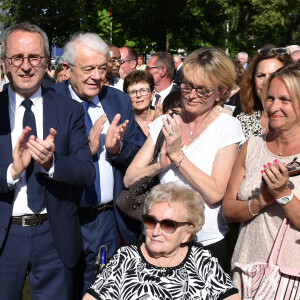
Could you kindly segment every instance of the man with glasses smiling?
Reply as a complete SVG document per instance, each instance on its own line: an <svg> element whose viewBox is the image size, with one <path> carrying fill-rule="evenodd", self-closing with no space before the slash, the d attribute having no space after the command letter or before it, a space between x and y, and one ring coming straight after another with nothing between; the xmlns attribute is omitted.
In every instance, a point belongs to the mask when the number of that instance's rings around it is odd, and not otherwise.
<svg viewBox="0 0 300 300"><path fill-rule="evenodd" d="M136 242L136 234L140 227L129 219L119 213L115 205L120 193L124 189L123 174L139 149L146 139L139 132L133 115L130 96L114 88L104 85L108 61L118 59L117 57L111 58L109 48L105 42L95 33L78 33L73 36L64 48L63 63L64 68L70 72L70 79L52 87L56 92L71 98L81 103L86 111L85 120L96 172L96 179L93 186L85 191L80 203L79 215L84 243L84 251L85 261L81 262L84 270L84 293L95 277L94 262L101 245L107 245L107 256L110 257L120 245L120 233L126 243Z"/></svg>
<svg viewBox="0 0 300 300"><path fill-rule="evenodd" d="M23 23L12 26L6 30L2 47L2 63L10 82L10 87L0 94L0 247L0 299L21 299L25 278L28 273L33 299L78 299L73 290L74 278L82 249L82 241L77 210L83 188L90 186L95 179L95 172L85 130L83 109L79 104L52 91L45 93L41 85L49 60L49 45L46 33L37 26L29 23Z"/></svg>
<svg viewBox="0 0 300 300"><path fill-rule="evenodd" d="M120 68L123 62L119 49L115 46L110 44L108 44L110 55L110 59L108 60L107 67L107 72L105 78L104 84L113 87L122 91L123 91L123 85L124 81L120 77Z"/></svg>

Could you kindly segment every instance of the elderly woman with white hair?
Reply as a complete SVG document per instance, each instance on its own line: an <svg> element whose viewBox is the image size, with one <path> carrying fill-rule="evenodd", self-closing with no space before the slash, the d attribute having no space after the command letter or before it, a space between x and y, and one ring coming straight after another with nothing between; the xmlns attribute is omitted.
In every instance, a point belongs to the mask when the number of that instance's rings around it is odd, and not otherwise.
<svg viewBox="0 0 300 300"><path fill-rule="evenodd" d="M137 245L124 246L120 248L110 260L85 295L84 300L99 299L117 299L121 300L144 299L162 299L166 300L185 299L225 299L236 300L240 299L238 293L229 276L223 271L216 258L212 257L209 251L205 250L201 245L190 242L203 225L204 221L204 203L200 194L189 188L180 186L173 183L159 185L153 188L146 200L143 218L145 230L145 241Z"/></svg>

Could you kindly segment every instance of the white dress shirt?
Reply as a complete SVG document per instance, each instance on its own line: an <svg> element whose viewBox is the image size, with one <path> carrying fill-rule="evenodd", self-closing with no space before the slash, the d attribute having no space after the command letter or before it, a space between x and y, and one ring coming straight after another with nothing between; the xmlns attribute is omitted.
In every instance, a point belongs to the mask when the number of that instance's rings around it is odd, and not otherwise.
<svg viewBox="0 0 300 300"><path fill-rule="evenodd" d="M99 159L98 162L100 177L101 204L107 203L113 200L113 193L114 179L113 172L114 174L114 169L107 155L105 146L106 136L108 129L110 125L108 118L104 125L101 136L100 141L100 146L98 151L98 155ZM97 95L90 100L93 104L90 105L88 109L88 113L91 119L93 126L98 118L105 113ZM71 93L71 98L81 103L82 101L73 90L70 84L68 86Z"/></svg>
<svg viewBox="0 0 300 300"><path fill-rule="evenodd" d="M9 187L12 188L14 187L14 200L12 216L19 216L23 215L34 214L34 212L28 207L27 200L26 170L22 172L20 176L14 180L11 176L11 164L8 168L7 175L7 182ZM23 119L25 108L21 104L24 98L14 92L9 86L8 90L9 100L9 116L10 120L11 132L12 149L14 149L16 144L19 137L22 133L23 129ZM43 139L43 100L40 88L35 94L30 97L33 103L31 109L35 116L37 133L37 138ZM53 176L54 170L54 162L51 168L48 173L45 169L42 169L43 172L47 173L50 177ZM46 207L39 213L46 213Z"/></svg>
<svg viewBox="0 0 300 300"><path fill-rule="evenodd" d="M171 85L169 87L162 91L158 93L159 92L156 92L160 95L161 99L161 104L162 104L166 96L170 93L173 86L173 83L171 83ZM156 98L154 97L152 101L152 106L155 106Z"/></svg>
<svg viewBox="0 0 300 300"><path fill-rule="evenodd" d="M123 88L124 80L120 78L116 77L112 80L114 81L108 85L119 90L123 92Z"/></svg>

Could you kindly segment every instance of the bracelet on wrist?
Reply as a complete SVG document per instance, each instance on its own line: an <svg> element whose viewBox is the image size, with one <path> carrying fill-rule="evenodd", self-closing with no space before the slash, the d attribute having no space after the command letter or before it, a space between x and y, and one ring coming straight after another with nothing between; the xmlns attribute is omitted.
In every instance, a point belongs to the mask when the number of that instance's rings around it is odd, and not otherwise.
<svg viewBox="0 0 300 300"><path fill-rule="evenodd" d="M185 156L185 154L186 153L182 152L183 154L180 160L176 166L176 168L179 168Z"/></svg>
<svg viewBox="0 0 300 300"><path fill-rule="evenodd" d="M252 198L248 201L248 210L250 215L254 217L258 215L258 213L253 213L251 210L251 202L256 198L254 197Z"/></svg>

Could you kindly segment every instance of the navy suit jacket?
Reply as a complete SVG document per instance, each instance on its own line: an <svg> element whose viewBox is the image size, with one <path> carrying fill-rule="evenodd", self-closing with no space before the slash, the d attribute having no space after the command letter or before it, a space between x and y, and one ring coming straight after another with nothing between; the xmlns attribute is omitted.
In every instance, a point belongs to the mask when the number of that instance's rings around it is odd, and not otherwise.
<svg viewBox="0 0 300 300"><path fill-rule="evenodd" d="M136 154L145 142L146 138L142 131L138 130L132 109L130 96L114 88L103 85L102 89L99 95L99 99L110 123L111 123L114 117L117 113L121 114L120 124L126 120L130 120L123 138L123 145L120 153L116 156L110 156L110 160L115 168L114 173L114 177L113 198L117 223L122 237L127 244L135 243L140 232L140 224L132 219L127 217L118 210L116 206L116 201L124 188L123 178L126 170ZM49 88L67 97L72 97L68 87L69 81L65 81Z"/></svg>
<svg viewBox="0 0 300 300"><path fill-rule="evenodd" d="M37 180L43 187L45 194L45 203L47 210L51 230L54 240L55 246L61 258L65 265L71 268L75 266L79 259L82 248L82 241L79 220L77 213L78 206L82 195L82 188L87 187L92 185L95 179L95 171L89 146L85 131L84 116L84 112L82 106L75 102L65 97L58 95L52 91L43 94L43 131L44 139L48 136L50 128L56 129L57 133L55 140L55 149L54 156L55 158L54 175L51 179L41 173ZM5 246L5 239L7 234L9 234L9 223L13 206L14 190L9 190L7 184L7 171L8 167L12 162L12 155L11 132L9 116L9 107L8 90L4 90L0 95L0 229L0 248Z"/></svg>

